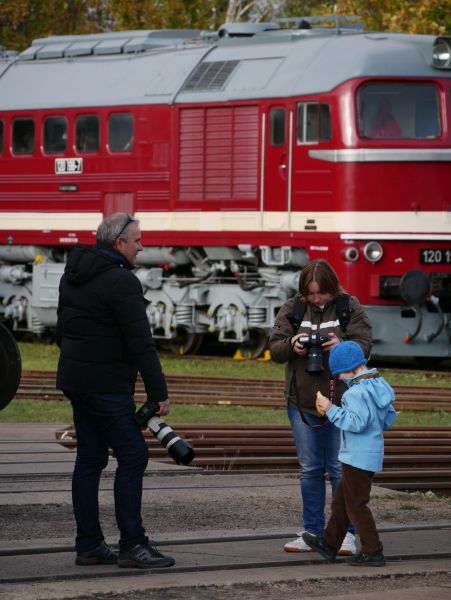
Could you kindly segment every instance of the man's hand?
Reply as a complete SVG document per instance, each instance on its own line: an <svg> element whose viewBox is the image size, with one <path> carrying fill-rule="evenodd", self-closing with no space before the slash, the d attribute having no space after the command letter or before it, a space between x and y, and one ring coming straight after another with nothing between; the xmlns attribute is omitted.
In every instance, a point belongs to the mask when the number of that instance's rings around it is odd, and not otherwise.
<svg viewBox="0 0 451 600"><path fill-rule="evenodd" d="M158 412L156 413L160 416L164 416L169 414L170 410L169 400L166 400L166 401L158 403L159 407L160 407Z"/></svg>
<svg viewBox="0 0 451 600"><path fill-rule="evenodd" d="M325 412L331 408L332 404L328 398L326 397L318 390L316 396L316 408L318 412L321 416L324 416Z"/></svg>

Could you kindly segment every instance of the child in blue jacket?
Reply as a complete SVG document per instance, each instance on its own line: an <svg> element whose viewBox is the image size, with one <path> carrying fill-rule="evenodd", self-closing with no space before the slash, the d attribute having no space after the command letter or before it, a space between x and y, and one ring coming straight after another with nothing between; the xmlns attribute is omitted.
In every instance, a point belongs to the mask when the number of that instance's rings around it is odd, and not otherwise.
<svg viewBox="0 0 451 600"><path fill-rule="evenodd" d="M361 553L348 559L348 563L355 566L383 566L385 562L382 546L371 511L368 506L374 473L382 470L384 451L383 431L389 428L396 420L396 413L392 405L395 397L393 389L377 371L366 367L366 359L359 345L352 341L344 341L335 346L330 353L329 366L333 376L338 375L348 386L348 390L343 394L341 408L333 404L324 396L318 392L316 403L318 412L325 414L330 421L341 430L341 444L338 458L342 464L342 478L332 503L332 512L324 534L317 537L305 531L302 537L307 544L328 560L333 561L346 534L348 523L353 522L360 537Z"/></svg>

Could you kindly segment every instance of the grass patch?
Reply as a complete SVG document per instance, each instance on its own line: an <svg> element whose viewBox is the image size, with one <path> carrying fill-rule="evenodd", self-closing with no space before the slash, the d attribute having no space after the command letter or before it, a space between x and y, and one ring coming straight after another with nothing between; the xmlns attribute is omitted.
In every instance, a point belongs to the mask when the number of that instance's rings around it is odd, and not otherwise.
<svg viewBox="0 0 451 600"><path fill-rule="evenodd" d="M168 375L196 375L271 379L280 380L284 378L284 365L277 364L271 361L249 360L234 360L229 357L198 358L192 357L182 357L160 353L160 358L164 372ZM41 370L56 371L59 357L59 349L55 344L19 343L22 360L22 369L27 370Z"/></svg>
<svg viewBox="0 0 451 600"><path fill-rule="evenodd" d="M451 413L444 411L399 411L397 415L396 425L411 426L451 426Z"/></svg>
<svg viewBox="0 0 451 600"><path fill-rule="evenodd" d="M274 424L288 424L288 419L285 410L279 409L254 408L235 406L181 405L173 403L168 420L172 423L220 423L263 424L267 425ZM0 414L0 423L25 422L59 423L72 421L72 409L69 401L54 402L50 401L20 400L13 400Z"/></svg>
<svg viewBox="0 0 451 600"><path fill-rule="evenodd" d="M161 363L166 374L177 375L195 375L266 379L283 380L285 366L271 361L253 360L235 360L229 357L214 357L210 358L182 357L160 353ZM24 370L43 370L56 371L60 351L55 344L23 343L19 344ZM389 383L396 385L443 386L451 387L451 373L446 372L432 373L417 371L404 372L400 370L384 368L380 370Z"/></svg>
<svg viewBox="0 0 451 600"><path fill-rule="evenodd" d="M285 366L269 361L247 360L237 361L227 357L200 358L182 357L161 354L161 360L165 374L218 376L283 380ZM197 423L288 424L282 397L280 409L272 409L232 406L202 405L188 406L173 404L169 419L171 423ZM72 421L72 413L69 401L61 402L14 400L0 413L0 422L38 422L59 423ZM23 370L56 370L60 349L54 344L20 343ZM392 385L451 385L451 373L432 374L416 371L407 373L389 369L380 370ZM398 413L397 425L438 426L451 426L451 412L426 412L402 411Z"/></svg>
<svg viewBox="0 0 451 600"><path fill-rule="evenodd" d="M194 405L172 404L168 420L171 424L182 423L197 423L240 424L289 425L285 408L275 409L252 407L208 405ZM0 423L32 422L53 423L72 422L72 411L69 401L65 400L60 402L28 400L17 400L12 401L0 414ZM399 414L396 425L423 425L430 426L434 425L451 426L451 413L420 412L422 413L404 411Z"/></svg>

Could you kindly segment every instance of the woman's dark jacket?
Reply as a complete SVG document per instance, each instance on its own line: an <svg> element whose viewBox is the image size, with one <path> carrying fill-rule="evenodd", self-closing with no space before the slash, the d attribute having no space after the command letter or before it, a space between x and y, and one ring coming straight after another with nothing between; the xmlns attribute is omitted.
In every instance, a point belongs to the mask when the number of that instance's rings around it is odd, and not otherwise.
<svg viewBox="0 0 451 600"><path fill-rule="evenodd" d="M292 336L299 333L310 335L314 333L324 334L335 333L340 340L352 340L358 343L362 349L366 357L369 357L372 343L372 330L370 321L366 313L356 297L350 296L349 302L350 320L345 329L341 326L338 317L336 299L332 299L322 309L307 302L303 320L297 331L293 331L293 326L290 320L292 316L295 302L294 297L286 302L279 310L269 341L271 357L275 362L286 363L285 376L285 397L288 405L301 408L305 412L318 416L315 405L316 393L319 390L335 404L341 405L341 397L348 386L337 378L332 377L328 365L329 351L323 351L325 368L321 376L313 376L305 372L307 356L300 356L293 351L291 344Z"/></svg>
<svg viewBox="0 0 451 600"><path fill-rule="evenodd" d="M133 393L137 372L141 373L148 399L157 402L165 401L168 397L166 382L155 347L146 313L142 287L139 281L131 271L132 267L125 257L111 248L96 246L76 246L71 253L60 283L57 328L57 343L61 350L57 375L57 388L69 391L107 393Z"/></svg>

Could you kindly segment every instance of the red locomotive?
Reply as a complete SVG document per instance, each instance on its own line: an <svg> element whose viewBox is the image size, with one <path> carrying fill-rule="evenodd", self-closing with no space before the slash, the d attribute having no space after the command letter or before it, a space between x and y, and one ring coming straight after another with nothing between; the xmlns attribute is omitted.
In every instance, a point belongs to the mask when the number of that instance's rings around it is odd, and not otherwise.
<svg viewBox="0 0 451 600"><path fill-rule="evenodd" d="M188 30L122 32L38 39L22 54L4 52L0 60L0 291L2 316L16 330L41 334L55 326L58 283L71 245L94 242L94 232L103 215L119 210L132 212L140 219L144 246L137 271L148 300L148 316L155 338L178 352L195 352L206 333L255 356L261 351L279 306L296 291L298 274L308 258L325 258L331 262L348 292L357 295L367 309L374 325L375 356L410 356L438 359L450 357L451 259L451 38L366 32L349 19L337 18L334 28L303 19L289 23L225 25L217 34Z"/></svg>

